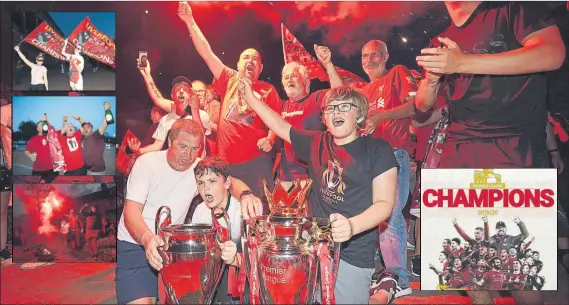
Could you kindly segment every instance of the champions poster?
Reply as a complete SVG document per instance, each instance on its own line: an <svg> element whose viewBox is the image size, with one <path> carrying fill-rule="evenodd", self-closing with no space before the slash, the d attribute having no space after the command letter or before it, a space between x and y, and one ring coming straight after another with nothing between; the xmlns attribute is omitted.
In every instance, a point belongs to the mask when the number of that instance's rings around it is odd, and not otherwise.
<svg viewBox="0 0 569 305"><path fill-rule="evenodd" d="M423 169L421 191L421 244L426 245L421 254L421 290L557 290L557 174L555 169Z"/></svg>
<svg viewBox="0 0 569 305"><path fill-rule="evenodd" d="M110 66L115 67L116 46L113 40L103 33L98 30L92 23L89 17L86 17L69 36L69 41L76 45L82 46L82 52L86 55L94 59Z"/></svg>

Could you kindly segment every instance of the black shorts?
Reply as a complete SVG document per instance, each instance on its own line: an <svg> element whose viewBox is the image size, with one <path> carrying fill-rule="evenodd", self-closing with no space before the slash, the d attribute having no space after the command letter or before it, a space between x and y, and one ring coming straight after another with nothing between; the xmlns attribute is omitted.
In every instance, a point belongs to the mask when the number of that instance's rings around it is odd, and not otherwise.
<svg viewBox="0 0 569 305"><path fill-rule="evenodd" d="M38 84L36 85L30 85L30 91L47 91L45 84Z"/></svg>
<svg viewBox="0 0 569 305"><path fill-rule="evenodd" d="M87 175L87 170L83 167L75 170L67 171L66 171L64 175L67 176L83 176Z"/></svg>
<svg viewBox="0 0 569 305"><path fill-rule="evenodd" d="M33 170L31 175L34 176L39 176L44 180L49 180L53 179L58 176L59 176L59 173L52 170L40 171L35 171Z"/></svg>

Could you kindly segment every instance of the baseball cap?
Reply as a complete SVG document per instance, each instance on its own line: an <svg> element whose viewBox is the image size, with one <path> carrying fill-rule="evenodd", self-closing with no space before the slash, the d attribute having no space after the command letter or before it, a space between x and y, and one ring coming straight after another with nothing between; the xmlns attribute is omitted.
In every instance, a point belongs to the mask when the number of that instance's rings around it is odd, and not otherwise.
<svg viewBox="0 0 569 305"><path fill-rule="evenodd" d="M85 122L80 126L85 127L83 126L88 125L92 127L93 127L92 123L90 122Z"/></svg>
<svg viewBox="0 0 569 305"><path fill-rule="evenodd" d="M502 221L500 221L496 223L496 228L506 227L506 224Z"/></svg>
<svg viewBox="0 0 569 305"><path fill-rule="evenodd" d="M188 85L191 85L191 81L186 77L182 76L177 76L172 82L172 87L179 83L184 82L188 83Z"/></svg>

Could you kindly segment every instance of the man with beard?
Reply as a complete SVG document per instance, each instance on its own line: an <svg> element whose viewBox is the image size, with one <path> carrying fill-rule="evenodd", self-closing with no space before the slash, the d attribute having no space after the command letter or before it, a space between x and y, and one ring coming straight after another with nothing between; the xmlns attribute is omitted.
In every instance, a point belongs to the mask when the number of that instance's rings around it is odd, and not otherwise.
<svg viewBox="0 0 569 305"><path fill-rule="evenodd" d="M509 250L503 249L500 252L501 265L501 269L502 273L506 274L509 273L513 262L516 260L511 258L510 257L508 251Z"/></svg>
<svg viewBox="0 0 569 305"><path fill-rule="evenodd" d="M386 66L389 55L386 44L379 40L372 40L362 47L362 67L370 79L370 83L361 89L369 101L369 112L364 132L378 138L382 138L389 142L393 148L399 166L396 204L391 216L387 221L387 229L380 231L380 253L386 268L396 271L399 277L399 285L396 292L396 298L410 294L412 290L409 285L409 272L406 267L407 253L407 225L402 212L408 200L411 180L410 165L410 154L414 149L410 131L411 117L414 113L414 105L409 100L417 90L417 86L411 72L406 67L399 65L387 71Z"/></svg>
<svg viewBox="0 0 569 305"><path fill-rule="evenodd" d="M64 45L62 49L62 55L66 57L69 62L69 74L70 86L72 91L83 91L83 78L82 73L84 68L84 64L85 60L81 54L82 47L78 45L74 47L74 53L70 54L66 53L67 43L68 45L68 39L65 39Z"/></svg>
<svg viewBox="0 0 569 305"><path fill-rule="evenodd" d="M199 107L194 109L191 104L192 100L197 100L197 96L194 93L191 86L191 81L182 76L176 77L172 83L171 96L172 100L165 99L156 86L151 74L150 62L148 60L145 67L138 66L145 82L148 92L154 104L167 113L161 120L153 136L154 140L152 144L142 147L139 142L135 143L134 139L129 142L129 147L138 154L142 154L163 149L163 147L167 147L167 139L169 131L174 122L179 118L190 119L197 121L205 128L205 137L211 133L211 121L209 115L204 111L199 109ZM197 112L199 116L191 115Z"/></svg>
<svg viewBox="0 0 569 305"><path fill-rule="evenodd" d="M172 126L169 138L169 148L165 151L157 151L144 154L137 159L128 179L126 201L118 229L116 276L116 290L118 304L156 304L156 299L158 295L158 272L163 268L163 261L157 249L165 244L155 231L155 219L157 211L161 206L168 206L171 210L171 225L183 224L193 198L199 193L194 172L197 163L204 148L203 137L203 129L200 123L193 120L178 119ZM251 201L255 206L259 199L249 194L238 197L249 189L242 181L232 178L230 193L240 199L241 203Z"/></svg>
<svg viewBox="0 0 569 305"><path fill-rule="evenodd" d="M53 168L53 163L51 158L49 145L46 132L42 129L44 120L42 120L37 122L37 130L38 134L32 137L28 142L25 149L24 153L33 163L31 176L40 176L44 180L49 180L59 175Z"/></svg>
<svg viewBox="0 0 569 305"><path fill-rule="evenodd" d="M166 114L162 109L156 106L153 106L150 113L150 119L152 123L152 124L148 129L145 137L141 142L141 146L144 147L150 145L155 141L152 137L156 130L158 126L160 121ZM166 149L164 144L162 149Z"/></svg>
<svg viewBox="0 0 569 305"><path fill-rule="evenodd" d="M503 250L507 251L512 247L519 245L523 240L529 237L529 233L524 223L516 216L513 221L517 224L520 229L521 233L517 236L507 235L507 231L506 224L502 221L496 222L496 229L497 231L495 235L491 236L489 241L490 245L494 245L499 253Z"/></svg>
<svg viewBox="0 0 569 305"><path fill-rule="evenodd" d="M61 145L61 147L64 159L67 166L67 170L64 175L69 176L82 176L87 174L83 158L83 147L81 144L83 134L82 127L76 130L73 124L67 121L68 117L64 115L61 133L58 133L58 140Z"/></svg>
<svg viewBox="0 0 569 305"><path fill-rule="evenodd" d="M486 272L481 281L475 283L479 286L485 287L482 289L489 290L501 290L504 288L505 276L501 271L501 262L499 258L495 257L496 258L491 259L490 264L492 270Z"/></svg>
<svg viewBox="0 0 569 305"><path fill-rule="evenodd" d="M512 264L512 268L511 272L507 275L507 281L505 284L505 288L512 290L518 291L523 289L525 286L527 278L527 275L522 273L521 270L521 266L522 266L520 262L516 260Z"/></svg>
<svg viewBox="0 0 569 305"><path fill-rule="evenodd" d="M103 121L96 131L93 130L93 126L91 122L87 122L77 115L71 116L81 124L82 138L82 145L84 165L86 170L86 175L101 175L105 174L106 167L105 164L104 155L105 145L103 136L108 126L108 123L103 114ZM105 101L104 104L104 109L107 110L111 107L110 103Z"/></svg>
<svg viewBox="0 0 569 305"><path fill-rule="evenodd" d="M41 52L36 58L36 62L35 64L29 61L21 51L20 52L19 46L15 46L14 48L17 53L22 60L31 70L31 78L30 91L48 91L49 89L47 73L47 68L43 65L44 61L44 56Z"/></svg>
<svg viewBox="0 0 569 305"><path fill-rule="evenodd" d="M445 3L452 22L442 35L433 40L429 48L421 51L422 55L417 57L417 62L426 72L417 93L416 106L419 111L427 111L434 105L442 74L450 90L450 123L440 168L545 168L548 162L545 138L547 115L546 102L547 86L544 72L559 69L565 59L565 47L557 27L543 5L535 3L503 2L483 2L479 1L465 2L454 1ZM517 304L534 304L543 302L541 294L513 293ZM475 304L492 304L493 300L487 292L469 293Z"/></svg>
<svg viewBox="0 0 569 305"><path fill-rule="evenodd" d="M479 250L481 245L484 241L489 242L489 225L487 217L483 215L482 219L484 223L484 228L480 227L476 227L474 231L474 238L472 238L467 234L464 231L458 224L455 217L452 222L455 228L461 237L472 246L473 251Z"/></svg>
<svg viewBox="0 0 569 305"><path fill-rule="evenodd" d="M259 80L259 76L263 68L261 56L256 49L247 49L241 53L236 70L231 69L225 65L213 51L194 19L191 7L185 2L179 2L178 16L186 24L195 48L208 66L214 77L213 84L222 98L219 123L217 135L218 155L228 161L231 167L231 175L243 180L252 188L253 193L263 198L263 179L267 181L272 190L273 179L272 170L273 164L272 155L268 153L272 150L276 136L270 131L257 114L240 96L237 89L240 79L246 78L252 82L255 95L277 113L281 114L281 104L277 90L270 84ZM264 210L268 211L268 207L265 202Z"/></svg>
<svg viewBox="0 0 569 305"><path fill-rule="evenodd" d="M306 67L296 62L292 62L285 65L282 71L282 84L289 99L283 102L281 117L294 128L319 131L325 130L326 128L321 119L321 107L326 90L322 90L310 93L310 80L308 71ZM288 190L296 179L301 180L301 185L305 185L306 180L308 179L307 164L296 157L291 144L285 141L281 156L280 163L279 176L280 182L286 191ZM324 66L330 79L331 88L339 87L343 85L343 81L337 72L331 60L331 51L326 47L314 45L315 52L322 65Z"/></svg>
<svg viewBox="0 0 569 305"><path fill-rule="evenodd" d="M485 259L479 259L476 267L473 271L474 273L474 278L476 282L477 283L483 281L484 276L488 270L489 268L487 264Z"/></svg>

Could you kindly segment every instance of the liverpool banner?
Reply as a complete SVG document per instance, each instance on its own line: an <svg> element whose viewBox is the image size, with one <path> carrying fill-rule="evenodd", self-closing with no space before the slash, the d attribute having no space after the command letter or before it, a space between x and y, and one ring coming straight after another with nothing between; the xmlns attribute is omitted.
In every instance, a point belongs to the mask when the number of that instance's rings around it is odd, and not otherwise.
<svg viewBox="0 0 569 305"><path fill-rule="evenodd" d="M290 31L282 24L281 25L282 41L285 64L292 62L297 62L305 66L308 70L310 79L318 79L322 81L329 81L328 75L318 60L308 52ZM344 84L352 87L361 88L368 83L353 73L336 67L336 69L339 75L343 80Z"/></svg>
<svg viewBox="0 0 569 305"><path fill-rule="evenodd" d="M116 47L114 41L106 35L98 30L91 22L89 17L86 17L75 29L67 39L73 44L82 47L82 52L91 58L110 66L115 67L115 61Z"/></svg>
<svg viewBox="0 0 569 305"><path fill-rule="evenodd" d="M64 43L64 39L58 34L44 21L29 34L24 40L47 54L56 58L60 60L67 60L62 54L62 50Z"/></svg>
<svg viewBox="0 0 569 305"><path fill-rule="evenodd" d="M129 140L133 139L138 142L140 142L138 138L129 130L127 130L126 134L118 151L117 155L116 164L116 168L119 173L126 177L128 177L137 158L137 155L127 153L127 148Z"/></svg>

